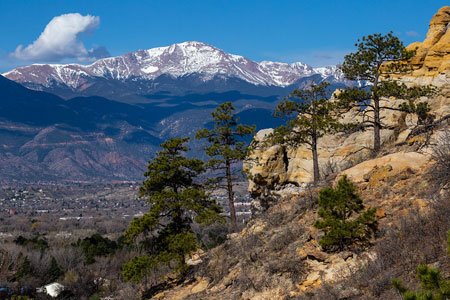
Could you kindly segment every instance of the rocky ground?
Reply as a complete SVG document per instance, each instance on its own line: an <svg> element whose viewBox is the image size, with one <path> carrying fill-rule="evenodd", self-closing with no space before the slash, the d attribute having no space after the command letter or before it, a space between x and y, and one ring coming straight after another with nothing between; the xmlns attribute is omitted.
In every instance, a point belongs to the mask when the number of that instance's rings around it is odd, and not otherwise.
<svg viewBox="0 0 450 300"><path fill-rule="evenodd" d="M450 269L449 260L445 258L445 231L450 225L450 201L446 190L436 190L432 176L433 163L427 155L416 152L398 152L366 161L344 171L355 183L367 207L376 208L378 227L369 247L336 253L327 253L322 250L318 243L323 233L312 226L317 218L317 188L308 189L299 193L290 192L258 217L254 218L242 232L235 234L223 245L212 250L203 257L205 264L193 278L174 288L155 295L153 299L306 299L301 297L320 295L318 299L357 299L389 299L383 297L394 297L389 281L396 277L392 273L380 279L367 279L367 271L365 267L369 265L376 270L376 265L385 260L376 257L386 251L394 251L399 257L390 254L393 260L390 264L402 266L405 270L398 272L397 276L412 280L418 263L441 263L444 268ZM394 244L392 239L410 227L420 226L424 228L411 228L404 238L408 239L415 235L421 235L424 240L427 235L422 233L427 227L431 227L433 222L437 228L428 241L421 240L422 244L409 241L404 246L414 258L403 258L399 250L385 249L385 245ZM323 186L335 183L340 174L330 174ZM416 145L410 145L408 149L413 149ZM332 298L332 293L337 294L336 298ZM402 242L395 247L402 247ZM426 249L425 244L433 249ZM438 198L439 192L443 196ZM358 278L357 282L351 279ZM444 276L450 276L448 272Z"/></svg>

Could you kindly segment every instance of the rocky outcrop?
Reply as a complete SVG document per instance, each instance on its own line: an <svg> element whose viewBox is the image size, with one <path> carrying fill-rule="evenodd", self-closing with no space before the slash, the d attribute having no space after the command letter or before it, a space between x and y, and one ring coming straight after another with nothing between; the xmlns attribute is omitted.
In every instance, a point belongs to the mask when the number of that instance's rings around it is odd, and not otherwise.
<svg viewBox="0 0 450 300"><path fill-rule="evenodd" d="M305 145L297 148L284 148L278 145L269 147L264 146L264 137L271 133L273 129L264 129L257 134L254 140L256 147L251 157L244 165L250 175L249 191L255 199L254 204L255 212L265 208L278 198L300 191L312 181L313 175L312 153ZM427 101L436 120L445 119L450 115L450 29L450 7L446 6L440 9L430 22L430 29L424 42L411 44L408 48L413 49L418 48L416 54L409 63L414 71L406 76L395 78L407 84L432 84L438 87L438 91L435 95L428 97L422 97L419 102ZM365 131L355 132L348 134L342 134L326 135L318 141L319 164L322 175L342 171L370 158L373 154L371 150L373 141L373 132L370 128ZM411 138L411 132L417 125L417 118L397 110L384 110L380 111L384 128L381 132L382 144L391 146L412 145L422 142L420 138ZM342 123L358 123L362 121L362 115L357 111L353 110L344 115ZM405 100L390 98L381 100L380 106L385 107L397 108ZM389 151L414 151L417 147L390 150L385 149L377 155L389 154ZM366 117L373 118L369 112Z"/></svg>
<svg viewBox="0 0 450 300"><path fill-rule="evenodd" d="M423 42L416 42L411 44L406 48L409 50L416 50L416 55L408 62L412 68L412 73L401 77L403 81L415 84L432 84L436 86L441 86L449 83L450 67L450 6L444 6L434 16L430 22L429 29L426 38Z"/></svg>
<svg viewBox="0 0 450 300"><path fill-rule="evenodd" d="M405 153L399 152L401 153L395 153L366 161L344 171L341 173L348 176L353 182L358 183L368 182L371 183L375 182L379 183L386 179L387 175L392 176L398 176L402 172L409 172L413 173L419 170L430 161L431 157L428 155L415 152L409 152Z"/></svg>
<svg viewBox="0 0 450 300"><path fill-rule="evenodd" d="M255 199L254 204L255 211L264 209L278 198L303 190L313 179L312 155L310 149L304 145L297 148L284 148L278 145L268 147L263 145L265 137L272 132L272 129L265 129L257 133L254 140L256 147L249 160L245 162L244 167L250 175L249 191ZM372 157L373 130L368 129L364 131L359 131L348 134L341 133L325 136L318 141L319 166L323 177L349 168ZM417 120L415 116L392 110L384 110L381 115L386 128L381 131L381 137L383 145L412 145L420 140L411 139L409 135L411 131L417 124ZM450 113L450 86L431 99L425 98L421 100L428 101L437 119ZM344 116L343 121L357 123L361 120L361 116L353 111ZM386 99L382 102L382 106L398 107L404 100ZM403 151L412 151L410 148Z"/></svg>

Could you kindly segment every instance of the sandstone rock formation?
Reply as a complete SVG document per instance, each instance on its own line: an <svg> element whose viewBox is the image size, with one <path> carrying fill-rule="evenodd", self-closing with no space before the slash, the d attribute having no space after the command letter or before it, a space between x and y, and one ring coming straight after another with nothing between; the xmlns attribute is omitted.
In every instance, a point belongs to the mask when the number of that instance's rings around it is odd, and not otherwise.
<svg viewBox="0 0 450 300"><path fill-rule="evenodd" d="M413 69L412 73L402 77L402 81L417 84L432 84L438 86L440 86L448 84L448 76L450 72L450 6L444 6L434 16L430 22L429 29L426 38L423 42L416 42L411 44L406 48L409 50L416 50L416 54L409 62Z"/></svg>
<svg viewBox="0 0 450 300"><path fill-rule="evenodd" d="M386 177L388 173L391 176L397 176L402 172L408 170L411 172L417 171L427 164L431 157L428 155L415 152L410 152L404 153L400 152L391 154L363 162L342 172L342 174L347 175L354 183L362 183L367 181L378 182L383 181Z"/></svg>
<svg viewBox="0 0 450 300"><path fill-rule="evenodd" d="M254 141L257 146L251 157L244 165L250 175L249 191L255 199L254 204L254 209L259 210L266 207L277 198L304 189L306 185L312 181L313 173L312 157L311 152L305 145L294 149L279 146L265 147L263 142L266 135L273 131L265 128L256 134ZM396 79L407 84L432 84L438 87L438 92L430 97L423 97L417 101L427 101L436 120L448 118L450 114L450 29L450 6L445 6L432 18L427 36L424 42L411 44L408 48L413 49L418 48L416 54L409 63L414 71ZM369 129L365 131L345 134L326 135L318 141L319 163L323 175L340 171L348 168L370 158L373 154L371 150L373 138L373 131ZM381 110L381 118L385 126L381 133L382 145L398 145L420 143L420 139L415 138L411 139L410 133L417 126L417 118L413 115L408 115L402 112L393 110ZM359 123L363 118L357 111L352 110L343 117L343 123ZM380 106L398 108L404 99L382 99ZM386 149L379 155L388 154Z"/></svg>
<svg viewBox="0 0 450 300"><path fill-rule="evenodd" d="M313 179L312 152L305 146L294 148L284 148L278 145L265 147L263 142L266 135L271 133L273 129L265 129L256 134L254 141L257 146L250 159L244 163L244 167L250 175L249 191L255 199L253 207L257 210L266 208L277 198L303 190ZM335 173L349 168L372 157L373 130L355 132L348 134L342 134L327 135L320 139L318 144L319 164L323 176L331 173ZM422 138L412 138L408 135L417 124L417 120L414 115L408 115L399 111L384 110L382 114L383 121L386 126L381 132L382 144L387 145L411 145L423 142ZM438 120L450 114L450 85L441 88L440 92L429 99L423 98L429 103L433 113ZM381 104L385 106L398 107L404 100L386 99ZM344 117L344 122L357 122L361 116L351 112ZM386 148L380 155L389 154ZM405 159L410 155L405 153ZM409 148L404 151L413 151ZM404 155L399 153L398 157Z"/></svg>

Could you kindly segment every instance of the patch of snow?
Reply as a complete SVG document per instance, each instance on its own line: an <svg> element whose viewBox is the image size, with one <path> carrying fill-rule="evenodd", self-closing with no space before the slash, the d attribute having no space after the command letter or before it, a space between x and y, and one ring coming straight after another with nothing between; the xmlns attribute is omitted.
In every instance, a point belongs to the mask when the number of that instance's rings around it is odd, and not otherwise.
<svg viewBox="0 0 450 300"><path fill-rule="evenodd" d="M153 73L159 70L159 68L155 66L149 66L141 68L141 71L145 73Z"/></svg>

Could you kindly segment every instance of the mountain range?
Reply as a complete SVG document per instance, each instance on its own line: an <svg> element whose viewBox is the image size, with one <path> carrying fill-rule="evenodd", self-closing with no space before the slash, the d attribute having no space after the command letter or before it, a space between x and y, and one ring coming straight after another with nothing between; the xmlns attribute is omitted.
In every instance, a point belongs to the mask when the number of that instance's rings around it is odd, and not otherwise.
<svg viewBox="0 0 450 300"><path fill-rule="evenodd" d="M115 100L126 102L148 102L152 95L161 93L174 95L210 91L220 92L232 90L239 90L256 88L261 93L277 93L281 89L298 84L299 80L316 75L331 82L345 82L342 75L335 66L315 68L300 62L290 64L277 62L265 61L258 63L242 56L234 55L204 43L192 41L173 45L128 53L122 56L101 59L89 65L67 64L35 64L15 69L1 75L32 89L54 93L66 99L76 96L103 96Z"/></svg>
<svg viewBox="0 0 450 300"><path fill-rule="evenodd" d="M256 124L258 129L277 126L282 122L271 117L271 113L280 99L286 96L295 88L302 88L313 82L317 83L326 80L332 83L330 90L354 83L345 80L336 67L314 68L303 63L255 62L244 57L231 54L201 42L186 42L180 44L129 53L123 56L101 59L89 65L34 64L9 71L0 75L0 183L87 182L107 182L141 179L148 160L153 156L160 142L172 136L192 136L199 129L210 124L210 112L221 102L232 101L243 123ZM200 156L200 143L191 141L191 155Z"/></svg>

